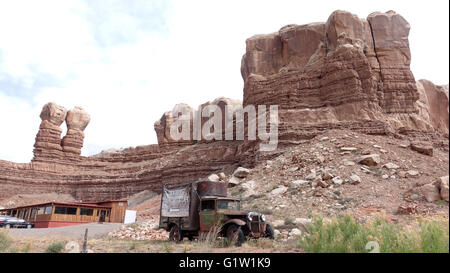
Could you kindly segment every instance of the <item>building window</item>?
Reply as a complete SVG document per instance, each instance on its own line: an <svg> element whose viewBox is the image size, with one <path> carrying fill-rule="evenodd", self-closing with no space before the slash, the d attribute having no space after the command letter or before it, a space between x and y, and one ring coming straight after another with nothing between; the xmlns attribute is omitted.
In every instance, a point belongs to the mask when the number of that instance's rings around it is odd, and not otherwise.
<svg viewBox="0 0 450 273"><path fill-rule="evenodd" d="M81 208L80 211L80 215L87 216L93 216L93 209L83 208Z"/></svg>
<svg viewBox="0 0 450 273"><path fill-rule="evenodd" d="M49 206L45 208L45 214L51 214L52 210L52 206Z"/></svg>
<svg viewBox="0 0 450 273"><path fill-rule="evenodd" d="M106 217L110 217L110 210L107 210L106 215Z"/></svg>
<svg viewBox="0 0 450 273"><path fill-rule="evenodd" d="M123 202L119 202L118 204L119 206L123 206Z"/></svg>
<svg viewBox="0 0 450 273"><path fill-rule="evenodd" d="M32 208L30 218L32 220L34 220L36 216L37 210L37 208Z"/></svg>
<svg viewBox="0 0 450 273"><path fill-rule="evenodd" d="M75 215L76 215L77 211L77 208L69 207L64 207L56 206L55 209L54 213L57 214Z"/></svg>
<svg viewBox="0 0 450 273"><path fill-rule="evenodd" d="M40 215L44 214L45 208L46 207L41 207L39 208L38 209L37 214Z"/></svg>

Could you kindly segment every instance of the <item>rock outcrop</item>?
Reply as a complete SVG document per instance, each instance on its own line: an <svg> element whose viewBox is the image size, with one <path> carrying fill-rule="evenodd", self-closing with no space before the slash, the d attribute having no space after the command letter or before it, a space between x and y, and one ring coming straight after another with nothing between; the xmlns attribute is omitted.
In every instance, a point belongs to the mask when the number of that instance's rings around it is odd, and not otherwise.
<svg viewBox="0 0 450 273"><path fill-rule="evenodd" d="M52 103L45 104L41 114L41 122L34 147L34 157L31 163L22 164L0 161L0 198L29 193L68 193L77 199L94 200L124 198L145 190L160 193L162 184L175 185L204 178L214 173L224 173L231 175L238 166L249 167L265 159L279 155L284 147L312 138L322 132L334 129L348 129L367 134L389 134L402 139L406 138L414 150L433 156L433 140L437 138L448 151L449 112L448 103L448 86L440 87L426 81L416 82L410 70L411 55L408 40L410 26L404 18L394 12L374 13L363 19L344 11L335 11L326 22L303 25L289 25L272 34L254 36L246 40L246 52L241 61L241 71L244 82L243 102L221 97L199 106L200 112L209 105L217 105L221 110L222 129L226 128L225 115L231 114L226 106L269 105L278 105L279 150L269 153L259 151L257 141L236 140L237 120L233 116L232 131L234 141L220 141L226 138L224 129L214 140L194 135L194 126L204 127L208 123L209 117L198 118L191 107L185 104L179 104L171 111L165 113L154 125L159 144L105 151L95 156L87 157L81 155L84 137L84 131L90 120L89 115L79 106L67 112L65 108ZM186 139L175 139L170 131L173 124L185 120L190 132ZM331 183L322 182L315 195L321 196L325 188L345 183L344 179L329 173L321 177ZM364 164L375 165L384 163L368 150ZM288 191L284 185L271 191L270 195L274 197ZM440 194L448 201L448 182L442 185ZM61 141L61 125L66 120L67 133ZM241 183L238 178L231 176L229 185ZM297 168L303 168L302 157L298 157ZM182 108L189 113L180 121ZM310 183L322 181L315 174ZM210 127L210 133L214 134L216 128ZM325 158L317 161L323 163ZM352 183L358 180L355 176Z"/></svg>
<svg viewBox="0 0 450 273"><path fill-rule="evenodd" d="M83 131L87 126L89 124L90 118L89 114L80 107L76 106L73 110L68 111L66 119L67 129L67 133L62 140L62 147L64 152L70 153L79 156L81 153L81 149L83 146L84 135Z"/></svg>
<svg viewBox="0 0 450 273"><path fill-rule="evenodd" d="M62 129L60 128L61 124L66 120L67 110L63 107L51 102L43 106L40 116L42 121L40 125L39 130L36 136L34 147L34 161L38 161L43 158L60 158L62 150L61 143L61 137Z"/></svg>
<svg viewBox="0 0 450 273"><path fill-rule="evenodd" d="M425 80L418 80L417 85L420 97L418 101L420 116L427 122L436 130L446 135L450 134L449 133L449 92L448 85L442 86L438 86L429 81Z"/></svg>
<svg viewBox="0 0 450 273"><path fill-rule="evenodd" d="M305 25L289 25L272 34L254 36L246 40L246 52L242 59L241 71L244 81L244 105L255 104L278 105L280 119L279 132L281 140L292 140L312 137L321 131L333 128L346 128L372 134L384 134L414 130L418 131L441 130L445 121L431 121L420 116L418 101L420 93L410 68L411 57L408 39L410 25L402 16L392 11L384 13L372 13L365 19L360 19L355 15L345 11L336 11L331 14L326 23L317 23ZM441 116L448 105L448 99L446 104L430 107Z"/></svg>
<svg viewBox="0 0 450 273"><path fill-rule="evenodd" d="M229 128L230 134L234 140L236 135L235 117L233 114L236 107L242 106L242 102L238 100L235 100L223 97L219 97L212 101L202 104L195 110L187 104L179 104L175 105L172 111L165 112L161 118L153 124L156 132L159 145L187 145L191 144L195 141L200 141L216 139L223 140L227 139L226 136L226 126L234 126ZM210 105L218 106L220 110L219 116L217 117L221 122L221 128L214 128L214 126L208 126L207 122L215 117L216 113L208 113L206 108ZM175 140L171 133L171 127L173 124L175 128L178 128L180 133L183 127L183 126L191 132L183 138L180 134ZM203 128L211 130L205 134L201 133ZM231 123L226 123L226 118L227 114L230 118ZM218 131L218 135L213 134ZM173 123L178 122L177 125Z"/></svg>

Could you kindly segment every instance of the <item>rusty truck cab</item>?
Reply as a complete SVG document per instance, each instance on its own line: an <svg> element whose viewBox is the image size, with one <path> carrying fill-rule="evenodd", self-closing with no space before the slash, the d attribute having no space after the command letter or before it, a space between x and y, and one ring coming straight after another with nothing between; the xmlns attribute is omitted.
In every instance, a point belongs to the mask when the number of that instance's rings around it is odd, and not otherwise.
<svg viewBox="0 0 450 273"><path fill-rule="evenodd" d="M200 231L208 231L214 226L219 225L223 225L229 218L224 216L235 215L239 217L245 216L247 213L240 211L240 200L236 198L227 197L207 196L203 196L200 201L200 209L199 213L200 217Z"/></svg>

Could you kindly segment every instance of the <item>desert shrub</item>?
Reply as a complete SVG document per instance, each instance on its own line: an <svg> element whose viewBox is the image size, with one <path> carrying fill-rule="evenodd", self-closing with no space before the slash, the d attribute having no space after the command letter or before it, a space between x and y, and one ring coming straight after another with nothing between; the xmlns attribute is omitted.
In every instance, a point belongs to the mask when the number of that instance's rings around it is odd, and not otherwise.
<svg viewBox="0 0 450 273"><path fill-rule="evenodd" d="M64 244L61 242L54 242L47 247L46 252L47 253L61 253L64 248Z"/></svg>
<svg viewBox="0 0 450 273"><path fill-rule="evenodd" d="M261 212L262 214L267 215L272 215L273 213L274 212L270 209L263 209Z"/></svg>
<svg viewBox="0 0 450 273"><path fill-rule="evenodd" d="M421 220L419 224L420 228L420 235L421 243L420 245L422 252L429 253L449 253L449 223L443 219L434 218L432 219L425 219Z"/></svg>
<svg viewBox="0 0 450 273"><path fill-rule="evenodd" d="M411 252L416 253L423 252L427 253L444 252L449 252L449 235L448 220L435 218L426 220L421 220L417 223L413 223L407 226L391 223L380 217L375 218L375 220L364 223L359 222L349 214L327 222L320 216L314 216L313 222L309 227L309 233L304 233L299 239L299 244L306 252L327 253L360 253L369 252L369 242L375 242L379 247L378 251L384 253L404 253Z"/></svg>
<svg viewBox="0 0 450 273"><path fill-rule="evenodd" d="M292 225L294 223L294 219L290 217L288 217L284 219L284 224L287 225Z"/></svg>
<svg viewBox="0 0 450 273"><path fill-rule="evenodd" d="M226 242L218 241L218 236L222 227L220 226L222 225L216 225L212 227L211 228L208 233L203 233L199 236L198 240L199 244L201 244L206 247L219 247L226 246Z"/></svg>
<svg viewBox="0 0 450 273"><path fill-rule="evenodd" d="M11 245L11 240L7 233L2 231L0 231L0 252L6 252L9 248Z"/></svg>

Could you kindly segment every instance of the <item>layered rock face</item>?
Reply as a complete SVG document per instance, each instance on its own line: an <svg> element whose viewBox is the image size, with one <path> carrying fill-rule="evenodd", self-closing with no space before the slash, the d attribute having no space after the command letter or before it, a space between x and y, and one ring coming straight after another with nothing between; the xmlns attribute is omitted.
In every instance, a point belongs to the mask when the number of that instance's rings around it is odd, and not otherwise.
<svg viewBox="0 0 450 273"><path fill-rule="evenodd" d="M246 41L246 51L241 64L241 72L244 79L244 105L254 104L279 105L280 111L280 138L297 138L310 137L325 129L334 128L348 128L368 133L383 134L405 127L417 130L427 130L427 124L418 114L417 100L419 96L414 77L409 67L411 57L408 40L410 26L404 18L392 11L385 13L373 13L363 20L346 11L337 11L332 13L327 22L304 25L289 25L282 28L276 33L253 36Z"/></svg>
<svg viewBox="0 0 450 273"><path fill-rule="evenodd" d="M40 117L42 121L40 125L39 130L36 136L34 148L34 160L38 160L41 158L50 158L61 157L62 148L61 145L61 136L62 130L59 126L66 120L67 110L63 107L51 102L45 105L44 106L41 112Z"/></svg>
<svg viewBox="0 0 450 273"><path fill-rule="evenodd" d="M68 111L66 119L67 129L67 133L62 140L62 145L63 151L68 153L72 153L78 157L81 153L81 149L83 146L84 135L83 131L87 126L89 124L90 118L89 114L80 107L76 106L73 110Z"/></svg>
<svg viewBox="0 0 450 273"><path fill-rule="evenodd" d="M232 138L235 139L236 133L234 109L243 105L241 101L223 97L219 97L212 101L202 104L195 110L187 104L179 104L175 105L172 111L165 112L161 118L155 122L154 126L159 145L188 145L193 143L193 141L198 141L202 142L214 138L225 140L226 138L226 126L234 126L229 129L232 134ZM188 139L174 139L171 133L171 127L173 126L181 132L184 121L186 129L189 128L189 132ZM221 128L214 128L214 126L208 126L208 121L213 121L215 117L216 118L221 121ZM212 106L217 106L220 110L220 112L208 112L206 108L211 105ZM219 132L220 135L215 136L213 132ZM205 134L202 133L202 128L206 128ZM228 124L226 120L227 115L230 120ZM208 128L211 129L207 132L206 132ZM173 124L178 121L180 123Z"/></svg>
<svg viewBox="0 0 450 273"><path fill-rule="evenodd" d="M420 96L420 98L418 102L420 114L424 120L430 123L434 129L448 136L449 132L449 92L448 85L442 86L438 86L429 81L425 80L421 80L417 82L417 86Z"/></svg>
<svg viewBox="0 0 450 273"><path fill-rule="evenodd" d="M98 200L124 198L145 190L160 192L162 184L180 184L204 178L212 173L231 172L238 166L249 166L282 152L283 147L297 144L298 140L311 138L324 131L343 128L370 134L393 134L398 137L416 138L414 132L445 138L448 152L449 112L448 86L438 86L423 80L416 83L409 67L411 58L408 42L409 24L396 12L374 13L363 19L344 11L335 11L326 22L303 25L289 25L272 34L253 36L246 41L247 50L241 61L241 71L244 82L243 102L221 97L201 105L196 109L202 112L211 105L219 106L222 131L215 141L194 134L194 127L207 128L206 135L213 134L217 128L208 127L210 118L194 116L193 108L185 104L179 104L171 111L166 112L154 125L158 140L158 144L106 151L91 157L81 156L85 129L91 118L80 106L68 111L63 107L50 102L43 107L41 115L42 120L34 147L34 157L31 163L23 164L0 161L0 198L25 193L68 193L81 200ZM230 113L230 108L250 105L279 105L279 149L272 153L259 152L257 141L239 140L225 141L226 116L232 116L232 139L236 139L237 118ZM175 139L171 132L171 126L179 123L186 120L190 131L187 139ZM67 127L67 133L61 141L61 125L65 120ZM427 144L425 151L434 150L429 138ZM183 108L189 114L182 120L180 112Z"/></svg>

